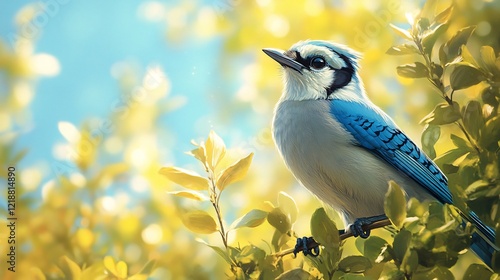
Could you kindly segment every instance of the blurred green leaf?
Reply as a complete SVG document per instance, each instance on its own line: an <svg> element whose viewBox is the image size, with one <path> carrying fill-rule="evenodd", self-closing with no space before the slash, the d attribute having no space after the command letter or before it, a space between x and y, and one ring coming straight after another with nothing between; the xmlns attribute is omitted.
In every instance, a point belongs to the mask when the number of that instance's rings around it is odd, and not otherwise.
<svg viewBox="0 0 500 280"><path fill-rule="evenodd" d="M465 63L457 63L454 68L451 74L450 79L450 84L453 90L458 90L470 87L477 84L486 79L480 70L474 67L473 65Z"/></svg>
<svg viewBox="0 0 500 280"><path fill-rule="evenodd" d="M468 186L465 192L469 200L473 200L479 198L484 197L488 191L492 188L492 184L487 181L483 180L478 180Z"/></svg>
<svg viewBox="0 0 500 280"><path fill-rule="evenodd" d="M223 158L226 152L226 148L223 140L212 130L211 130L205 144L205 154L208 165L212 170L214 170L218 164Z"/></svg>
<svg viewBox="0 0 500 280"><path fill-rule="evenodd" d="M310 273L306 271L301 268L296 268L287 271L281 274L277 277L276 276L276 280L296 280L315 279Z"/></svg>
<svg viewBox="0 0 500 280"><path fill-rule="evenodd" d="M490 277L494 274L487 267L481 264L471 264L467 269L464 274L463 276L463 280L473 280L486 279L490 279Z"/></svg>
<svg viewBox="0 0 500 280"><path fill-rule="evenodd" d="M441 130L439 126L427 124L424 128L421 138L422 148L427 155L433 160L436 156L436 152L434 147L436 143L439 139Z"/></svg>
<svg viewBox="0 0 500 280"><path fill-rule="evenodd" d="M209 186L209 181L205 178L192 171L176 167L164 167L160 169L159 173L165 176L170 180L175 183L187 188L194 190L208 190Z"/></svg>
<svg viewBox="0 0 500 280"><path fill-rule="evenodd" d="M238 181L242 179L247 173L252 161L253 157L253 153L250 154L243 158L239 160L235 163L222 171L220 176L217 180L217 186L220 191L224 190L228 185Z"/></svg>
<svg viewBox="0 0 500 280"><path fill-rule="evenodd" d="M498 141L500 138L500 116L496 116L487 121L483 129L481 130L479 142L480 146L487 149L491 151L496 151L498 147Z"/></svg>
<svg viewBox="0 0 500 280"><path fill-rule="evenodd" d="M203 234L209 234L217 231L217 226L215 221L212 216L210 216L207 212L200 210L196 210L185 213L182 217L182 222L187 228L193 232Z"/></svg>
<svg viewBox="0 0 500 280"><path fill-rule="evenodd" d="M403 271L399 270L394 263L386 263L384 266L383 270L379 278L379 280L405 280L406 278Z"/></svg>
<svg viewBox="0 0 500 280"><path fill-rule="evenodd" d="M338 265L338 269L344 272L349 273L361 273L372 267L371 263L369 259L363 256L347 256L340 261Z"/></svg>
<svg viewBox="0 0 500 280"><path fill-rule="evenodd" d="M280 208L284 211L284 213L289 215L290 217L290 221L292 224L296 221L298 213L298 209L296 204L293 198L286 193L282 191L281 190L278 196L278 204Z"/></svg>
<svg viewBox="0 0 500 280"><path fill-rule="evenodd" d="M276 206L272 211L268 213L267 217L267 221L280 232L283 234L288 232L291 228L291 224L288 216L284 214L280 208Z"/></svg>
<svg viewBox="0 0 500 280"><path fill-rule="evenodd" d="M313 214L310 222L311 232L315 240L325 247L332 248L338 248L340 240L338 230L335 224L328 216L323 208L318 208Z"/></svg>
<svg viewBox="0 0 500 280"><path fill-rule="evenodd" d="M455 279L453 275L448 269L443 267L436 266L431 269L425 270L420 270L416 271L413 275L412 280L425 280L432 279L447 280L451 280Z"/></svg>
<svg viewBox="0 0 500 280"><path fill-rule="evenodd" d="M403 229L394 236L393 248L395 256L399 263L402 263L404 257L409 248L411 242L412 234L408 231Z"/></svg>
<svg viewBox="0 0 500 280"><path fill-rule="evenodd" d="M264 211L258 209L254 209L245 214L245 215L234 221L230 228L235 229L243 227L250 227L250 228L258 226L264 222L266 220L268 213Z"/></svg>
<svg viewBox="0 0 500 280"><path fill-rule="evenodd" d="M461 53L462 61L471 65L475 67L475 68L479 68L479 65L470 52L466 45L462 45L460 53Z"/></svg>
<svg viewBox="0 0 500 280"><path fill-rule="evenodd" d="M82 271L80 267L73 261L68 257L67 256L63 256L61 261L62 263L61 269L64 271L65 275L68 279L81 279Z"/></svg>
<svg viewBox="0 0 500 280"><path fill-rule="evenodd" d="M484 126L485 122L483 118L481 104L477 101L473 100L468 102L464 110L463 117L463 121L465 129L467 130L473 139L479 139L479 134L481 130Z"/></svg>
<svg viewBox="0 0 500 280"><path fill-rule="evenodd" d="M416 63L410 64L401 65L397 67L397 71L398 75L399 75L406 78L423 78L428 77L428 71L427 67L423 64L419 62L414 62Z"/></svg>
<svg viewBox="0 0 500 280"><path fill-rule="evenodd" d="M402 55L413 54L417 54L420 52L419 51L416 46L415 46L412 44L404 44L397 46L393 46L385 52L387 53L385 54L394 55Z"/></svg>
<svg viewBox="0 0 500 280"><path fill-rule="evenodd" d="M500 89L489 86L491 87L487 87L482 90L481 95L482 101L486 104L490 105L493 107L495 107L499 105L499 102L496 97L498 94Z"/></svg>
<svg viewBox="0 0 500 280"><path fill-rule="evenodd" d="M450 18L453 11L453 6L450 6L435 16L434 21L436 23L447 23Z"/></svg>
<svg viewBox="0 0 500 280"><path fill-rule="evenodd" d="M447 103L441 103L436 106L435 109L421 120L420 123L423 123L435 125L441 125L453 123L461 118L460 107L458 103L454 101L452 107Z"/></svg>
<svg viewBox="0 0 500 280"><path fill-rule="evenodd" d="M384 207L385 214L398 229L402 227L404 220L406 217L406 204L405 195L403 191L399 185L393 181L390 181L388 190L385 196Z"/></svg>
<svg viewBox="0 0 500 280"><path fill-rule="evenodd" d="M494 50L491 46L482 46L480 49L480 54L482 65L485 69L491 73L497 74L498 73L498 69L496 65L496 56Z"/></svg>
<svg viewBox="0 0 500 280"><path fill-rule="evenodd" d="M414 273L416 270L418 266L418 255L416 251L412 249L408 250L407 250L402 262L401 267L405 272L405 273L410 275Z"/></svg>

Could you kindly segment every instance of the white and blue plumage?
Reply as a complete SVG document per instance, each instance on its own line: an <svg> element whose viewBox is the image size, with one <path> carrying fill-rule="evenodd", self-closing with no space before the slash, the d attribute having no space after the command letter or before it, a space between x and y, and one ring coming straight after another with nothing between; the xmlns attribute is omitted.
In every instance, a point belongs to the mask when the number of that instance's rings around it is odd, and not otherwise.
<svg viewBox="0 0 500 280"><path fill-rule="evenodd" d="M356 236L367 237L370 232L363 232L360 226L384 217L384 197L387 190L389 180L393 180L403 187L408 197L415 197L419 199L436 199L442 203L452 203L452 197L447 185L447 179L435 164L401 131L390 117L368 99L358 73L358 60L360 56L352 50L344 46L324 41L302 41L295 44L287 51L264 49L265 53L282 65L284 69L284 90L275 110L273 125L273 135L279 151L289 169L302 184L323 201L341 212L347 225L351 224L350 228ZM476 238L477 244L473 244L472 249L487 263L491 262L492 245L496 236L493 230L482 223L474 213L469 213L468 218L477 228L481 238Z"/></svg>

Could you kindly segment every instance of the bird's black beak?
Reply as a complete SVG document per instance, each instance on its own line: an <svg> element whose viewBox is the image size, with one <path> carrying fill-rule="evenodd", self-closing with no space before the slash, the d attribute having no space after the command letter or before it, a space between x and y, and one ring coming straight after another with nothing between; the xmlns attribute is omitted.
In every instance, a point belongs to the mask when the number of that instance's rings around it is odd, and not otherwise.
<svg viewBox="0 0 500 280"><path fill-rule="evenodd" d="M305 68L305 66L296 61L291 57L287 56L284 51L278 49L267 48L263 49L262 50L262 51L276 61L282 66L284 67L288 67L300 73L301 73L301 70Z"/></svg>

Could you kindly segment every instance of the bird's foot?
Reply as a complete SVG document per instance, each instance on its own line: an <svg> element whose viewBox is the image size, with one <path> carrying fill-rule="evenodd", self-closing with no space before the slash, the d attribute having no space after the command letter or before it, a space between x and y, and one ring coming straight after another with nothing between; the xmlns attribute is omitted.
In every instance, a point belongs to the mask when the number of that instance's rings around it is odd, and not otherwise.
<svg viewBox="0 0 500 280"><path fill-rule="evenodd" d="M371 232L370 229L363 229L363 226L372 224L373 223L382 220L386 219L388 218L384 215L381 215L377 216L360 218L356 219L353 224L349 225L349 228L354 237L358 237L358 236L365 239L369 237Z"/></svg>
<svg viewBox="0 0 500 280"><path fill-rule="evenodd" d="M319 243L316 242L313 238L314 237L305 237L301 238L297 238L297 242L296 244L293 253L295 257L299 252L303 252L305 256L310 255L314 256L314 257L318 256L320 251L319 247Z"/></svg>

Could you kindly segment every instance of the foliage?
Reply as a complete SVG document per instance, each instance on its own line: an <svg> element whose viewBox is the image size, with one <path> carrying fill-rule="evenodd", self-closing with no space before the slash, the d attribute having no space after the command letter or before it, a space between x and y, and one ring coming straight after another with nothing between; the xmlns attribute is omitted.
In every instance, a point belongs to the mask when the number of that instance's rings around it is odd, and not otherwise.
<svg viewBox="0 0 500 280"><path fill-rule="evenodd" d="M185 100L171 95L171 82L160 67L150 67L145 73L125 61L117 64L119 95L109 114L99 119L89 118L78 125L62 120L57 128L65 142L54 144L56 157L41 164L24 161L25 155L31 153L18 140L34 123L29 114L38 79L57 75L46 69L58 69L57 58L36 52L35 37L16 36L14 44L0 43L0 161L4 171L9 166L20 166L17 208L20 222L17 233L19 270L15 275L0 269L1 279L186 279L382 279L485 279L498 277L498 266L492 271L466 250L470 242L470 226L462 230L456 208L431 202L404 201L400 187L391 182L387 196L385 210L393 225L383 230L374 230L368 239L343 239L338 233L342 223L337 215L309 197L285 168L274 150L269 125L272 109L281 89L275 64L259 52L262 47L286 48L297 41L309 38L327 39L343 43L364 53L361 74L370 98L397 120L409 135L419 135L421 128L414 126L421 119L425 126L421 139L423 148L447 175L457 208L473 210L490 225L498 225L499 181L499 65L498 4L493 1L455 0L453 8L443 1L428 1L417 15L410 12L419 8L414 1L375 1L369 5L355 1L321 1L299 0L295 5L270 1L217 1L211 6L202 1L185 1L176 5L149 1L154 17L165 16L167 44L202 44L215 38L223 47L214 72L215 82L202 93L219 112L213 120L203 115L201 123L218 123L216 129L234 147L229 149L215 132L188 152L202 164L200 170L177 157L188 141L172 130L173 112ZM322 245L320 257L285 255L295 244L296 237L310 234ZM17 32L22 32L36 14L31 4L16 16ZM193 135L204 135L211 129L206 125L182 123ZM410 11L409 30L394 26L409 26L400 21ZM36 68L36 62L48 56L52 62ZM385 26L394 22L393 30L403 39L395 39L394 32ZM383 53L396 40L398 44L388 50L389 57ZM255 137L242 144L250 132ZM5 219L1 219L0 226L5 229Z"/></svg>

